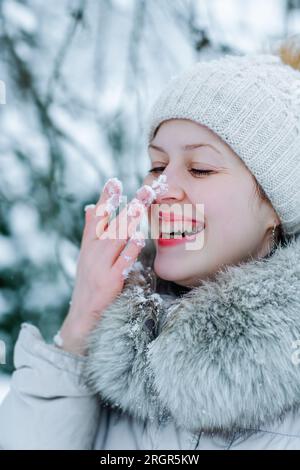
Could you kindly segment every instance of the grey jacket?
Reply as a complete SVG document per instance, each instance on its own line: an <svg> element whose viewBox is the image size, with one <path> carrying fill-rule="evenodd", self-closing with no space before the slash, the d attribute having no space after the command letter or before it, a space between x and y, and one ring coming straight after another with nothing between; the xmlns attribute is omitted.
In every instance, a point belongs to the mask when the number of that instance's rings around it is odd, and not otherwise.
<svg viewBox="0 0 300 470"><path fill-rule="evenodd" d="M136 262L139 269L131 272L120 295L104 312L88 340L88 355L84 357L75 356L46 343L35 326L23 322L14 353L15 369L11 383L11 389L0 407L0 448L5 449L170 449L300 449L300 238L295 237L285 246L279 247L271 257L224 267L215 278L179 296L159 292L152 267Z"/></svg>

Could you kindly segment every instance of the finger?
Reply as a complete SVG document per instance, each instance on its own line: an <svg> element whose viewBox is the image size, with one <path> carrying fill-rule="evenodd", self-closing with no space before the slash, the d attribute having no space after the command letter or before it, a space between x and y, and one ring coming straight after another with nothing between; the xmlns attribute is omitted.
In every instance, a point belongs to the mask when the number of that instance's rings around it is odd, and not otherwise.
<svg viewBox="0 0 300 470"><path fill-rule="evenodd" d="M108 227L103 223L100 224L97 231L97 236L102 239L108 238L121 241L120 245L124 245L129 237L135 232L137 226L147 210L156 198L158 194L165 192L167 188L167 184L165 182L166 177L162 174L157 181L152 186L144 185L136 191L136 196L120 213L112 222ZM101 231L104 235L101 236Z"/></svg>
<svg viewBox="0 0 300 470"><path fill-rule="evenodd" d="M119 257L121 253L124 249L128 243L129 235L130 233L132 239L139 246L141 242L142 234L137 235L135 229L139 222L140 214L139 209L144 212L145 208L138 206L139 208L137 212L132 211L133 215L129 217L130 223L129 221L130 227L126 227L128 216L128 206L126 206L121 212L118 217L114 219L108 227L100 237L99 240L103 240L110 239L105 246L105 252L111 266L113 266L115 262ZM98 246L101 250L103 249L102 245Z"/></svg>
<svg viewBox="0 0 300 470"><path fill-rule="evenodd" d="M99 232L103 231L101 235L98 234L100 240L111 239L109 240L114 240L114 243L110 243L107 248L107 253L111 258L111 263L112 265L119 256L121 252L127 244L128 240L136 231L136 229L142 218L147 212L147 207L149 207L156 196L156 192L148 185L143 185L136 193L137 197L133 198L131 202L122 209L117 217L111 221L109 225L103 229L103 225L99 231Z"/></svg>
<svg viewBox="0 0 300 470"><path fill-rule="evenodd" d="M85 217L85 224L83 236L83 240L86 242L87 241L95 240L96 236L97 223L100 222L103 227L103 229L105 229L107 225L109 216L108 216L106 212L103 211L103 216L96 217L96 206L95 204L91 204L86 208ZM100 230L100 227L97 229Z"/></svg>
<svg viewBox="0 0 300 470"><path fill-rule="evenodd" d="M146 212L146 208L144 204L141 200L137 198L133 198L130 202L127 207L127 214L125 210L118 221L117 219L117 224L121 227L123 223L125 223L127 218L127 234L126 232L127 239L133 235L136 231L136 229L142 218Z"/></svg>
<svg viewBox="0 0 300 470"><path fill-rule="evenodd" d="M87 231L87 236L88 240L94 240L101 235L108 225L110 216L116 210L120 203L122 197L122 193L123 189L121 181L116 178L110 178L105 184L103 190L94 210L93 215L89 221Z"/></svg>
<svg viewBox="0 0 300 470"><path fill-rule="evenodd" d="M84 207L85 215L85 223L82 235L81 242L82 244L84 240L85 240L87 236L88 226L90 221L93 216L93 212L95 207L95 204L89 204Z"/></svg>
<svg viewBox="0 0 300 470"><path fill-rule="evenodd" d="M89 204L84 207L85 213L85 220L86 224L88 224L94 214L94 210L96 206L95 204Z"/></svg>
<svg viewBox="0 0 300 470"><path fill-rule="evenodd" d="M144 205L136 198L133 198L129 204L125 206L116 218L112 220L108 227L101 236L100 239L104 240L108 238L117 241L113 246L118 246L120 250L123 249L127 242L129 237L134 233L138 225L146 210Z"/></svg>
<svg viewBox="0 0 300 470"><path fill-rule="evenodd" d="M119 214L111 223L107 234L102 237L105 238L121 239L125 241L135 232L137 226L146 212L148 208L156 197L156 193L151 186L145 185L137 190L136 195L132 200Z"/></svg>
<svg viewBox="0 0 300 470"><path fill-rule="evenodd" d="M143 185L140 189L137 190L136 195L137 199L138 199L144 204L147 209L157 197L156 191L150 186L148 185Z"/></svg>
<svg viewBox="0 0 300 470"><path fill-rule="evenodd" d="M128 274L132 269L135 262L138 256L142 249L145 245L145 241L142 232L135 232L128 242L125 248L116 259L112 267L121 275L123 279L127 278Z"/></svg>

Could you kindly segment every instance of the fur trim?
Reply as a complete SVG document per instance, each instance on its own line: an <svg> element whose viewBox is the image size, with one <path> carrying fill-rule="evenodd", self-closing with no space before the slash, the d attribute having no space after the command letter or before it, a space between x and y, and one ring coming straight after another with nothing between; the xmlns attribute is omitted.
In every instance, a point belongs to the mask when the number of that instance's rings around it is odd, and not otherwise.
<svg viewBox="0 0 300 470"><path fill-rule="evenodd" d="M132 272L121 294L104 312L98 324L89 339L86 379L94 390L105 400L138 418L156 420L160 423L173 419L180 426L193 432L201 431L227 433L236 430L252 429L282 418L290 410L300 407L300 368L292 361L294 340L300 339L300 238L293 237L286 246L280 246L271 257L224 267L213 280L208 281L168 303L153 290L154 273L151 267L146 267L140 272Z"/></svg>

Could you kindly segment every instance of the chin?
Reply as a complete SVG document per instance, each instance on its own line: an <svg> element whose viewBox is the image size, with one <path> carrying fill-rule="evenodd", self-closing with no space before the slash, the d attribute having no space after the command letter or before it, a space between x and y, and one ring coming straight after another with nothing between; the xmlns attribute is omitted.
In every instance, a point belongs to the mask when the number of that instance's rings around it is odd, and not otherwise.
<svg viewBox="0 0 300 470"><path fill-rule="evenodd" d="M181 277L179 272L180 268L178 265L178 273L175 267L175 270L172 264L171 266L170 263L166 263L165 261L159 260L156 255L156 257L154 263L153 268L156 274L162 279L171 281L176 282Z"/></svg>
<svg viewBox="0 0 300 470"><path fill-rule="evenodd" d="M155 272L161 279L179 283L183 282L185 278L186 279L190 278L192 272L186 272L184 271L182 263L178 263L178 260L174 260L174 264L171 260L166 261L161 259L157 256L156 257L153 266Z"/></svg>

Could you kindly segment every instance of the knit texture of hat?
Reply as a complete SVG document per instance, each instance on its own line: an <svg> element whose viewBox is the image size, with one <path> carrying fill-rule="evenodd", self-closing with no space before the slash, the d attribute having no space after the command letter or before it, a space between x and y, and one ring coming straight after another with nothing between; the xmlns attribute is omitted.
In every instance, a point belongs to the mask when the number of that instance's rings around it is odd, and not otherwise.
<svg viewBox="0 0 300 470"><path fill-rule="evenodd" d="M276 55L269 53L256 54L244 56L227 55L214 60L198 62L188 69L168 82L152 106L146 121L145 134L148 145L153 138L156 128L164 121L170 119L189 119L208 127L226 142L242 160L263 188L278 216L281 222L285 235L299 234L300 230L300 72L285 63Z"/></svg>

